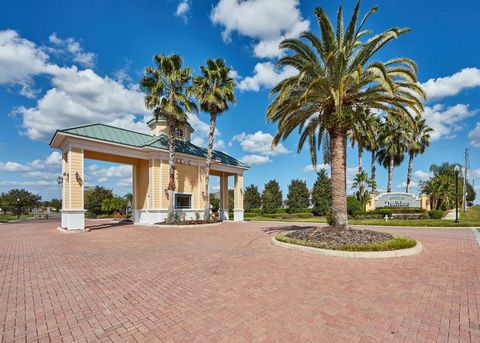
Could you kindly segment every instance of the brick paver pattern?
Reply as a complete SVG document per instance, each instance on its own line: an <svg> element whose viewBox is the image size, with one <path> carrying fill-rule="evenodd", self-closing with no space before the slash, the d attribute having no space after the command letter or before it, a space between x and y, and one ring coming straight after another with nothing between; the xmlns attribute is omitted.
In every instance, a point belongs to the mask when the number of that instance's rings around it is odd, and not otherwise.
<svg viewBox="0 0 480 343"><path fill-rule="evenodd" d="M134 226L101 227L98 222L89 222L98 229L88 233L68 234L56 231L57 222L0 224L0 341L5 342L95 342L99 341L202 342L480 342L480 249L471 229L392 228L383 230L409 235L421 241L425 250L420 255L409 257L371 260L330 257L290 250L271 245L270 241L280 224L256 223L225 223L219 226L189 229L149 228Z"/></svg>

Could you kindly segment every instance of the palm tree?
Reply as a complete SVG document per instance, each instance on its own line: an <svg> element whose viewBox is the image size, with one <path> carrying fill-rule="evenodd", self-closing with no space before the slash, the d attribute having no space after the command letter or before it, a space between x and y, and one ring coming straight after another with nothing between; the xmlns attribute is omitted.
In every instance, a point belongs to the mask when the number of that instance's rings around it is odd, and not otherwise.
<svg viewBox="0 0 480 343"><path fill-rule="evenodd" d="M192 91L198 100L201 110L210 114L210 127L208 143L208 148L206 162L205 186L204 197L205 201L204 218L207 219L210 213L209 198L209 174L211 164L217 116L228 110L228 103L234 104L236 100L234 92L235 88L235 80L229 76L229 72L233 69L226 67L222 59L215 60L207 60L207 66L201 66L202 75L194 77L193 82Z"/></svg>
<svg viewBox="0 0 480 343"><path fill-rule="evenodd" d="M284 140L298 127L300 134L298 153L308 139L312 164L316 166L318 146L326 133L329 137L330 149L332 192L332 211L336 225L341 228L347 228L346 184L345 179L346 137L358 118L356 114L359 107L388 111L401 118L410 118L410 113L421 113L423 109L422 99L425 95L417 80L417 67L412 60L405 58L396 58L384 63L371 60L382 47L392 40L409 31L408 29L394 27L363 42L360 40L370 31L362 29L369 16L376 11L376 7L370 9L361 21L357 22L361 2L357 2L348 26L344 29L342 7L338 9L336 30L332 25L328 17L322 8L316 8L315 12L320 28L320 37L309 31L302 33L298 39L286 39L279 46L284 49L288 49L290 53L281 58L278 63L280 67L292 67L298 70L297 74L285 79L273 88L271 93L274 99L267 109L267 119L279 125L274 139L273 146Z"/></svg>
<svg viewBox="0 0 480 343"><path fill-rule="evenodd" d="M371 130L371 134L368 139L366 143L366 149L371 152L371 176L370 180L371 194L374 194L376 189L376 166L377 152L379 148L379 144L378 140L381 123L380 118L376 115L370 115L366 118L369 122L368 126Z"/></svg>
<svg viewBox="0 0 480 343"><path fill-rule="evenodd" d="M388 181L387 192L391 192L392 190L393 173L394 167L400 165L403 161L405 150L405 128L398 118L389 113L388 113L383 120L379 137L380 145L380 149L378 152L378 160L382 165L388 169Z"/></svg>
<svg viewBox="0 0 480 343"><path fill-rule="evenodd" d="M175 130L178 124L186 121L186 111L196 111L197 107L191 98L188 89L188 85L191 80L192 69L182 67L183 63L180 55L157 55L153 58L157 66L153 67L149 66L145 68L144 75L140 82L142 87L146 93L145 98L145 104L147 108L152 109L155 120L158 120L160 116L166 115L169 133L168 139L169 157L168 212L167 222L174 222L174 203L175 181L175 148L176 144L175 135Z"/></svg>
<svg viewBox="0 0 480 343"><path fill-rule="evenodd" d="M430 135L433 130L427 126L426 121L419 116L416 116L412 127L408 130L407 147L409 157L407 177L406 186L406 193L409 193L409 190L412 177L413 159L420 154L423 154L428 146L430 145Z"/></svg>
<svg viewBox="0 0 480 343"><path fill-rule="evenodd" d="M352 143L352 149L356 144L358 152L358 170L357 175L368 176L364 171L363 166L363 151L371 142L376 140L376 133L374 125L374 121L376 117L369 109L365 109L360 107L357 114L357 119L349 135ZM360 198L363 198L366 187L366 182L360 182L358 186L360 195L359 193ZM368 184L371 185L370 179Z"/></svg>

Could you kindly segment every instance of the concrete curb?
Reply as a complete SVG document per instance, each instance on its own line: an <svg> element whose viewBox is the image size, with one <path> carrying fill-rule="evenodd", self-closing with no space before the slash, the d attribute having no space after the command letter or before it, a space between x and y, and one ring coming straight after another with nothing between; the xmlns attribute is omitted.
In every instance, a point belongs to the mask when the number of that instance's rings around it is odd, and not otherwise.
<svg viewBox="0 0 480 343"><path fill-rule="evenodd" d="M479 246L480 248L480 228L472 228L472 230L473 234L476 239Z"/></svg>
<svg viewBox="0 0 480 343"><path fill-rule="evenodd" d="M305 246L287 243L279 241L274 236L271 241L273 245L274 245L292 250L296 250L304 252L314 253L327 256L339 257L348 258L386 258L399 257L412 256L418 254L422 252L423 248L421 244L418 240L416 246L411 248L398 250L386 251L362 252L355 252L335 250L324 249Z"/></svg>

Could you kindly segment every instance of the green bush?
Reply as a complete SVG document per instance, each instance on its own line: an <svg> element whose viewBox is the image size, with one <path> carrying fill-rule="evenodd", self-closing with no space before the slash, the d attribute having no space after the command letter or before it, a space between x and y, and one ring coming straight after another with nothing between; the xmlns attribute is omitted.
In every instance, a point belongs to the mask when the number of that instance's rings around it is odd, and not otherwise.
<svg viewBox="0 0 480 343"><path fill-rule="evenodd" d="M405 213L403 214L412 213L425 213L425 210L424 210L420 208L407 208L393 207L395 208L389 207L385 207L381 208L378 208L374 211L387 211L391 213Z"/></svg>
<svg viewBox="0 0 480 343"><path fill-rule="evenodd" d="M361 204L355 196L348 196L347 199L347 211L348 215L353 215L354 213L362 211L362 206Z"/></svg>
<svg viewBox="0 0 480 343"><path fill-rule="evenodd" d="M442 219L443 217L444 212L441 210L430 210L432 211L428 211L428 215L430 219Z"/></svg>
<svg viewBox="0 0 480 343"><path fill-rule="evenodd" d="M326 212L326 218L327 224L331 226L335 226L336 224L336 222L333 210L331 207L329 207Z"/></svg>
<svg viewBox="0 0 480 343"><path fill-rule="evenodd" d="M300 218L304 219L309 218L313 218L313 213L296 213L292 214L286 214L281 217L283 219L289 219Z"/></svg>

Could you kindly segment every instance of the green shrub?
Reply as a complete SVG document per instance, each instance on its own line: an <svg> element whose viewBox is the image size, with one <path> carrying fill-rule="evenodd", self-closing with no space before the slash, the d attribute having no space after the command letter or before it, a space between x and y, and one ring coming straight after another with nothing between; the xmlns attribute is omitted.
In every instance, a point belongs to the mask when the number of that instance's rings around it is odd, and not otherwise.
<svg viewBox="0 0 480 343"><path fill-rule="evenodd" d="M313 213L296 213L292 214L286 214L281 217L283 219L289 219L300 218L304 219L309 218L313 218Z"/></svg>
<svg viewBox="0 0 480 343"><path fill-rule="evenodd" d="M441 210L430 210L432 211L428 211L428 215L430 219L442 219L443 217L444 212Z"/></svg>
<svg viewBox="0 0 480 343"><path fill-rule="evenodd" d="M354 213L362 211L362 206L361 204L355 196L348 196L347 199L347 211L348 215L353 215Z"/></svg>
<svg viewBox="0 0 480 343"><path fill-rule="evenodd" d="M327 210L326 214L326 218L327 224L331 226L335 226L336 224L336 222L333 210L330 206Z"/></svg>
<svg viewBox="0 0 480 343"><path fill-rule="evenodd" d="M426 211L420 208L408 208L402 207L404 208L398 207L383 207L378 208L374 211L388 211L391 213L423 213Z"/></svg>

